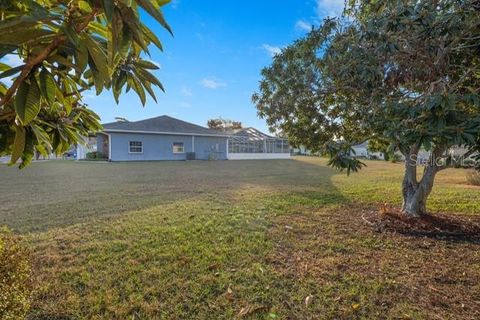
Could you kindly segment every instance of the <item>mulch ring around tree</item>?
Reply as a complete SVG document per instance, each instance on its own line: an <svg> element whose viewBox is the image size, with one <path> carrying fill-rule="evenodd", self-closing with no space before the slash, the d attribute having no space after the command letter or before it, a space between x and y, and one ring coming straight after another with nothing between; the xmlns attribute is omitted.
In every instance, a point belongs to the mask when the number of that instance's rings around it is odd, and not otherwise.
<svg viewBox="0 0 480 320"><path fill-rule="evenodd" d="M411 218L401 213L400 209L383 205L377 210L364 210L362 213L362 218L366 224L372 227L376 232L395 233L411 236L434 238L442 240L449 240L471 242L480 244L480 217L463 215L438 213L421 215L419 218Z"/></svg>

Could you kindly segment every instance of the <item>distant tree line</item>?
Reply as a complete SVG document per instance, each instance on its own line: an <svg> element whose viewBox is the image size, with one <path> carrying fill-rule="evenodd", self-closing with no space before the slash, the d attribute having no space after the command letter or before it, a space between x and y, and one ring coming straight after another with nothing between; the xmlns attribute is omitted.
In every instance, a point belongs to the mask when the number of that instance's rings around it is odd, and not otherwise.
<svg viewBox="0 0 480 320"><path fill-rule="evenodd" d="M243 127L241 122L227 119L224 119L220 117L208 120L207 124L208 128L215 130L222 131L227 132L225 131L230 131L240 129L244 128Z"/></svg>

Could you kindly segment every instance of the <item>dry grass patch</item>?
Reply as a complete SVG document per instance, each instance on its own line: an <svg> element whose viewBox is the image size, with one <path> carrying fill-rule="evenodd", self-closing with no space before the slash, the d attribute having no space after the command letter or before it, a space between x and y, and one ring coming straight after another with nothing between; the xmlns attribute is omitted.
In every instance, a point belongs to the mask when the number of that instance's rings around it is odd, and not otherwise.
<svg viewBox="0 0 480 320"><path fill-rule="evenodd" d="M472 169L470 170L468 170L466 174L466 178L468 183L475 186L480 186L480 172Z"/></svg>

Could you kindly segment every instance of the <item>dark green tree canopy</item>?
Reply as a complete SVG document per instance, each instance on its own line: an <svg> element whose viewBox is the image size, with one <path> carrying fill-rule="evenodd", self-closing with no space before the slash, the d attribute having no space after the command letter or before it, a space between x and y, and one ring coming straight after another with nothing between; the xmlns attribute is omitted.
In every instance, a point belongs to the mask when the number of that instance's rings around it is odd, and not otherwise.
<svg viewBox="0 0 480 320"><path fill-rule="evenodd" d="M431 151L433 159L444 158L446 164L453 159L445 154L452 146L464 146L470 155L480 149L480 2L472 0L458 1L454 0L432 1L415 1L350 1L345 11L349 16L345 19L326 20L321 26L283 50L263 72L259 92L254 94L253 100L261 117L265 118L270 126L287 134L293 145L303 145L314 151L322 151L330 155L330 164L338 168L356 171L363 165L349 153L351 146L369 140L385 141L391 150L399 150L408 159L415 157L421 148ZM409 170L414 190L429 179L418 181ZM434 165L429 173L434 176L444 166Z"/></svg>
<svg viewBox="0 0 480 320"><path fill-rule="evenodd" d="M242 124L240 121L236 121L228 119L224 119L220 117L218 118L208 120L207 125L210 129L212 129L222 131L227 131L231 130L240 129L242 128Z"/></svg>
<svg viewBox="0 0 480 320"><path fill-rule="evenodd" d="M377 137L368 140L368 151L373 152L378 152L382 153L385 161L388 161L392 159L395 159L395 155L394 150L389 149L389 143L387 139L383 139L382 137Z"/></svg>
<svg viewBox="0 0 480 320"><path fill-rule="evenodd" d="M0 62L0 155L10 154L12 165L22 158L21 168L32 160L35 150L44 154L51 152L63 153L73 144L82 142L82 135L100 129L99 117L82 102L82 94L85 90L94 89L97 95L106 89L111 90L117 102L123 91L133 89L139 96L143 105L146 101L146 92L156 101L153 86L163 89L163 85L150 71L158 69L157 65L143 58L149 51L150 43L162 49L160 39L140 19L140 11L144 11L171 33L160 8L170 0L8 0L0 2L0 59L15 54L23 63L17 67Z"/></svg>

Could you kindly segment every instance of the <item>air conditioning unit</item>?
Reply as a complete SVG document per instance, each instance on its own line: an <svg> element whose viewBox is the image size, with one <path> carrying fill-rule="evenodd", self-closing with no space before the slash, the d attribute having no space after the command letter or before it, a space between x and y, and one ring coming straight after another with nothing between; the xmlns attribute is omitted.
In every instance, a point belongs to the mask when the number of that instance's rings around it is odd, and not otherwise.
<svg viewBox="0 0 480 320"><path fill-rule="evenodd" d="M195 152L187 152L186 155L186 160L195 160Z"/></svg>

